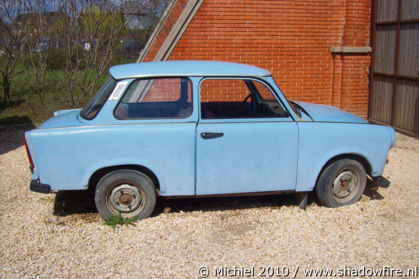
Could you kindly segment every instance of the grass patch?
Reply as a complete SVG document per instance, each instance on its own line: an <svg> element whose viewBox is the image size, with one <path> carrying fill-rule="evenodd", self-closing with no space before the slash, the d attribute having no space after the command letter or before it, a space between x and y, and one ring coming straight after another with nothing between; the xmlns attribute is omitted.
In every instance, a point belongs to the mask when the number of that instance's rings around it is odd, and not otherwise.
<svg viewBox="0 0 419 279"><path fill-rule="evenodd" d="M58 110L72 108L69 104L63 70L53 70L48 74L47 85L42 100L36 92L35 79L35 75L33 70L26 70L25 72L17 76L12 83L11 94L12 102L4 105L3 100L4 95L3 90L0 86L0 125L10 125L31 123L37 125L43 122L53 116L53 112ZM90 95L82 98L79 107L83 107L89 101L92 96ZM106 80L108 75L107 74L100 77L98 87ZM73 93L77 98L82 93L76 88ZM80 79L85 75L85 71L81 70L78 75Z"/></svg>
<svg viewBox="0 0 419 279"><path fill-rule="evenodd" d="M136 216L131 218L127 218L125 219L122 217L120 212L117 213L117 214L110 217L109 220L104 223L104 224L109 226L113 228L115 230L118 225L123 226L123 225L130 226L136 226L136 222L138 219L138 217Z"/></svg>

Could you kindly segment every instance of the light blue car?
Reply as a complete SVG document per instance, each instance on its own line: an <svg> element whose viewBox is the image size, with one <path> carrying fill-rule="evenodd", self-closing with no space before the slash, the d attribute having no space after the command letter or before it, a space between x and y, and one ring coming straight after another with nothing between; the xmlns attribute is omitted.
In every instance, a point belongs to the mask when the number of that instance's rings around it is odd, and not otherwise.
<svg viewBox="0 0 419 279"><path fill-rule="evenodd" d="M391 127L370 124L364 119L330 106L288 101L274 81L269 71L257 67L235 63L195 61L166 61L120 65L110 68L110 77L84 109L58 111L38 128L25 134L25 141L33 173L30 190L44 193L59 190L95 189L95 203L100 214L106 219L120 212L123 218L146 218L153 212L157 195L167 197L254 194L286 192L306 193L315 190L321 203L330 208L351 204L359 200L366 186L367 178L372 179L382 175L389 150L395 144L396 134Z"/></svg>

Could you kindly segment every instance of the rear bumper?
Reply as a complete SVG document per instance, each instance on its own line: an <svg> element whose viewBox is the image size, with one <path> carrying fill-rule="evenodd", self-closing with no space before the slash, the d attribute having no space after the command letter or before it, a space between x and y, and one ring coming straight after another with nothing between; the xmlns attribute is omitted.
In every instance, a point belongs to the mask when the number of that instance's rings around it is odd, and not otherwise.
<svg viewBox="0 0 419 279"><path fill-rule="evenodd" d="M34 192L43 193L47 194L51 192L51 188L50 185L39 183L38 180L32 180L30 184L30 190Z"/></svg>

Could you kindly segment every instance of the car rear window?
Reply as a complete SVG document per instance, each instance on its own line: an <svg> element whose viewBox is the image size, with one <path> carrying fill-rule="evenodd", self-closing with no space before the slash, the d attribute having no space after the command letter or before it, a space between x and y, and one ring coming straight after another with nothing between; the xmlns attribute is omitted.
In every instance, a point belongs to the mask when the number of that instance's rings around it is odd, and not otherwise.
<svg viewBox="0 0 419 279"><path fill-rule="evenodd" d="M162 78L140 79L131 83L114 112L115 117L120 120L141 119L170 118L186 118L192 114L192 85L190 80L185 77L171 77L169 78Z"/></svg>
<svg viewBox="0 0 419 279"><path fill-rule="evenodd" d="M90 101L82 110L79 114L85 119L90 120L96 117L97 113L98 114L101 109L116 85L116 81L112 78L108 78L108 79L101 87Z"/></svg>

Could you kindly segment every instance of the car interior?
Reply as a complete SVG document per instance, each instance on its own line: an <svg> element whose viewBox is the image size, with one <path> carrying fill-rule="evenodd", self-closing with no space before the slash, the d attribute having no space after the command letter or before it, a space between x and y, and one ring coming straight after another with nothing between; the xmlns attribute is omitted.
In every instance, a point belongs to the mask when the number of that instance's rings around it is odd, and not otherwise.
<svg viewBox="0 0 419 279"><path fill-rule="evenodd" d="M242 101L232 101L228 102L224 101L210 102L201 102L201 117L204 119L218 119L241 118L267 118L288 117L288 113L283 108L277 100L265 100L258 91L257 88L252 80L243 80L250 92Z"/></svg>
<svg viewBox="0 0 419 279"><path fill-rule="evenodd" d="M192 112L192 102L191 85L189 79L185 78L181 78L179 91L180 90L179 98L175 101L143 101L153 84L154 80L139 80L137 84L131 85L127 92L118 106L115 111L115 117L120 120L131 119L162 118L187 118ZM282 105L274 98L264 99L260 93L252 80L237 80L244 82L247 89L245 93L251 92L242 100L233 99L230 101L212 101L205 101L201 102L201 117L204 119L223 119L246 118L269 118L288 117L288 113L284 110ZM228 96L230 88L223 88L224 95Z"/></svg>

